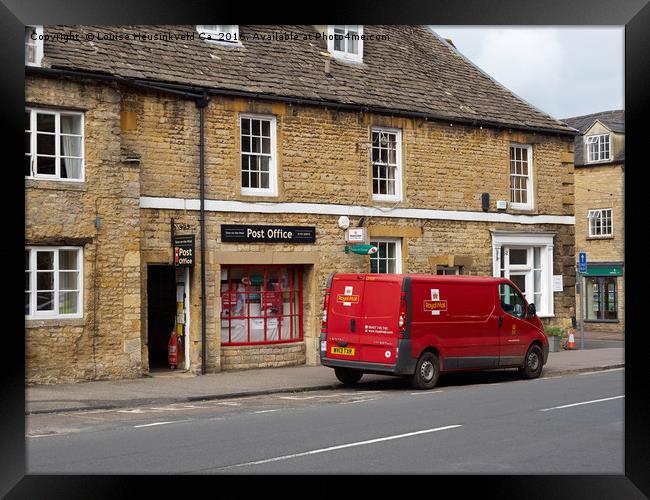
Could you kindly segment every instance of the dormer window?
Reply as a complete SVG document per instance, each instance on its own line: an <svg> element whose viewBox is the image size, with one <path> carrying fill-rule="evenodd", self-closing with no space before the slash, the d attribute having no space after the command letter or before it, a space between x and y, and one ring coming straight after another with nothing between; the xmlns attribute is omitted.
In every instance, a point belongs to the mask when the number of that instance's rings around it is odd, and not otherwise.
<svg viewBox="0 0 650 500"><path fill-rule="evenodd" d="M611 159L611 151L610 134L600 134L596 135L587 136L585 142L587 149L587 163L596 162L607 161Z"/></svg>
<svg viewBox="0 0 650 500"><path fill-rule="evenodd" d="M239 43L239 25L198 25L197 30L201 39L210 42L220 42L234 44Z"/></svg>
<svg viewBox="0 0 650 500"><path fill-rule="evenodd" d="M336 58L348 61L358 62L362 62L363 58L363 25L330 25L328 28L328 51Z"/></svg>
<svg viewBox="0 0 650 500"><path fill-rule="evenodd" d="M43 56L43 26L25 26L25 64L29 66L36 66L40 67Z"/></svg>

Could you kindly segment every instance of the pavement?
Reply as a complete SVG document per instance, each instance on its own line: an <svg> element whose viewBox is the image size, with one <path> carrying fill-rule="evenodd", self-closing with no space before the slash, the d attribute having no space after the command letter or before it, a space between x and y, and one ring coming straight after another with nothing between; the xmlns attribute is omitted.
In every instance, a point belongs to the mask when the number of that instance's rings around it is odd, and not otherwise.
<svg viewBox="0 0 650 500"><path fill-rule="evenodd" d="M33 385L26 387L26 414L54 413L68 411L120 408L154 404L166 404L206 400L216 400L279 393L334 389L343 387L336 378L333 369L321 366L302 365L290 367L241 370L202 375L173 371L156 373L136 379L82 382L71 384ZM621 338L611 339L620 341L611 343L617 347L568 350L550 353L541 377L550 377L582 372L621 368L625 366L624 345ZM376 380L386 380L386 376L376 375L364 375L361 383Z"/></svg>

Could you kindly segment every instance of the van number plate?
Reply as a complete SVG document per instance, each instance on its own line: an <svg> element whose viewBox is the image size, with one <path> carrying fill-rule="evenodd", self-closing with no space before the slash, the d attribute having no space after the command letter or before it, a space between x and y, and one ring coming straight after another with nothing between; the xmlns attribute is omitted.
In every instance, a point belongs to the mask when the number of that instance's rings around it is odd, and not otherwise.
<svg viewBox="0 0 650 500"><path fill-rule="evenodd" d="M353 348L341 347L332 347L331 349L331 353L334 354L349 356L353 356L355 353L355 349Z"/></svg>

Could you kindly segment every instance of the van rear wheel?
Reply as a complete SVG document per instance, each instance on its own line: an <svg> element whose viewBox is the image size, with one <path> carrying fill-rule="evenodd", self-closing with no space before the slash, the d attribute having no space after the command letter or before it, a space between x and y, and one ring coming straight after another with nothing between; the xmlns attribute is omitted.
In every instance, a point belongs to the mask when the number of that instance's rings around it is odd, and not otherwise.
<svg viewBox="0 0 650 500"><path fill-rule="evenodd" d="M519 369L519 373L523 378L528 379L538 378L541 374L543 365L543 359L542 350L536 345L532 345L529 349L524 359L524 366Z"/></svg>
<svg viewBox="0 0 650 500"><path fill-rule="evenodd" d="M335 374L338 380L346 386L350 386L354 385L359 382L363 375L363 372L358 371L345 368L335 368Z"/></svg>
<svg viewBox="0 0 650 500"><path fill-rule="evenodd" d="M426 390L431 389L436 385L438 380L440 371L438 357L433 353L429 352L425 352L418 361L415 372L410 378L411 385L416 389Z"/></svg>

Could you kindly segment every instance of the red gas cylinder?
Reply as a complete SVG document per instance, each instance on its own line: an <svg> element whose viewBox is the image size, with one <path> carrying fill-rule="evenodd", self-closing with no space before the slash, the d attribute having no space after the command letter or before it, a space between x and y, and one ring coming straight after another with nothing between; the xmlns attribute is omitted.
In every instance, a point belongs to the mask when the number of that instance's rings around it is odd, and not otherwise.
<svg viewBox="0 0 650 500"><path fill-rule="evenodd" d="M168 362L171 369L176 369L178 362L178 340L177 335L175 331L173 331L170 338L168 345Z"/></svg>

